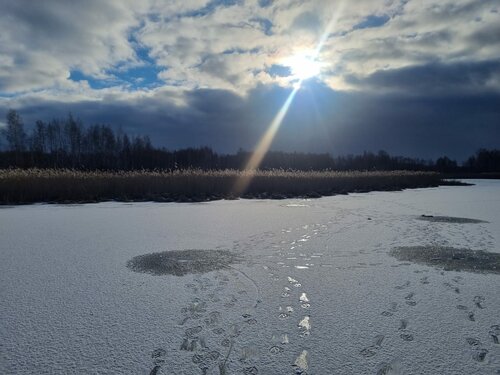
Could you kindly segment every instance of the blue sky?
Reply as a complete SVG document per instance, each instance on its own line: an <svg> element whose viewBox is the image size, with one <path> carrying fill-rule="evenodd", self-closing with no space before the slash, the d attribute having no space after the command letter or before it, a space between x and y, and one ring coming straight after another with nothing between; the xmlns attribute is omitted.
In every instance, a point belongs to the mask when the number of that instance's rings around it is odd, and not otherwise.
<svg viewBox="0 0 500 375"><path fill-rule="evenodd" d="M19 1L2 1L0 48L0 116L10 108L18 109L28 126L36 120L64 116L70 111L86 122L110 123L135 133L150 134L154 143L172 148L207 145L224 152L253 148L275 114L300 79L307 77L273 144L273 149L343 153L384 150L411 156L433 157L446 153L459 159L481 147L498 147L500 117L497 103L500 95L500 17L498 0L362 0L356 1L308 0L171 0L167 1L97 0L66 2L51 0L41 2Z"/></svg>
<svg viewBox="0 0 500 375"><path fill-rule="evenodd" d="M132 66L122 66L118 65L105 70L106 78L96 78L91 75L88 75L77 69L71 71L68 80L75 82L87 82L91 89L99 90L100 89L124 86L129 90L145 90L157 88L163 85L163 81L157 76L163 69L157 66L154 60L149 57L149 49L136 45L134 48L137 58L137 63Z"/></svg>

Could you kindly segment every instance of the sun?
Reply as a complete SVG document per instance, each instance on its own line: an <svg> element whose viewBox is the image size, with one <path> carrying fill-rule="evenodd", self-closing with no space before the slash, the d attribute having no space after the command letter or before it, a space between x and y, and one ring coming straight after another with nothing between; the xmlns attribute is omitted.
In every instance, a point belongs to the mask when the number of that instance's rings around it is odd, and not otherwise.
<svg viewBox="0 0 500 375"><path fill-rule="evenodd" d="M292 56L288 58L284 61L284 65L290 68L291 73L291 77L293 80L302 81L316 76L320 74L321 70L321 64L313 54L305 53L301 53Z"/></svg>

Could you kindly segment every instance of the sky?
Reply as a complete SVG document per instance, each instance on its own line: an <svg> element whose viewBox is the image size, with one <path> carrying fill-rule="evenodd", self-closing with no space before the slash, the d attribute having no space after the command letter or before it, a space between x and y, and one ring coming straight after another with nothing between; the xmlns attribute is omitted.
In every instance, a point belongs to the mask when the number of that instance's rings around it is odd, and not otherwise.
<svg viewBox="0 0 500 375"><path fill-rule="evenodd" d="M336 155L384 150L392 154L433 159L444 154L461 161L480 148L500 148L500 4L498 0L168 0L94 0L76 1L54 0L0 0L0 126L5 126L5 114L9 108L18 110L28 128L37 119L48 120L73 114L85 123L106 123L132 134L148 134L155 145L174 149L192 146L209 146L220 152L255 149L276 115L293 92L293 99L271 145L274 150L330 153Z"/></svg>

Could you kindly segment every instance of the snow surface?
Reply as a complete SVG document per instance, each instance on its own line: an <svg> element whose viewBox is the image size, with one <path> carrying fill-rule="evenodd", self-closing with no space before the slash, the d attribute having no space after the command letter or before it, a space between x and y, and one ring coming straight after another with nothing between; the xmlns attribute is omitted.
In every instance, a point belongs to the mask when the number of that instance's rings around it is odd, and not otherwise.
<svg viewBox="0 0 500 375"><path fill-rule="evenodd" d="M387 254L393 247L434 245L500 252L500 181L475 181L476 187L447 187L329 197L311 200L254 200L222 201L199 204L157 203L107 203L69 206L39 205L0 208L0 373L5 374L364 374L498 374L500 370L500 344L494 343L500 324L500 275L447 271L397 260ZM132 257L149 253L185 249L230 249L244 259L225 270L181 276L135 273L125 265ZM417 220L421 214L480 219L486 223L440 223Z"/></svg>

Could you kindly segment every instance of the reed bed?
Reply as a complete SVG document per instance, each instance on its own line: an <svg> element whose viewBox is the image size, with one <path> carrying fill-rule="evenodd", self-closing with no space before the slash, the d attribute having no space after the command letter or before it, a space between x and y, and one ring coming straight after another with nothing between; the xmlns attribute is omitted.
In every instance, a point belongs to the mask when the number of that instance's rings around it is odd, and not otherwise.
<svg viewBox="0 0 500 375"><path fill-rule="evenodd" d="M96 202L113 200L120 201L202 201L219 199L250 198L266 198L315 197L353 192L386 191L425 187L438 186L442 181L437 173L402 171L369 171L365 172L355 171L348 172L332 171L290 171L280 170L258 171L218 170L207 171L195 169L168 171L81 171L65 169L0 169L0 204L19 204L41 202L66 203ZM242 179L246 180L244 191L236 191L235 188Z"/></svg>

